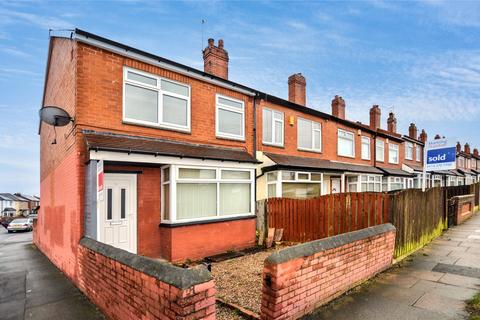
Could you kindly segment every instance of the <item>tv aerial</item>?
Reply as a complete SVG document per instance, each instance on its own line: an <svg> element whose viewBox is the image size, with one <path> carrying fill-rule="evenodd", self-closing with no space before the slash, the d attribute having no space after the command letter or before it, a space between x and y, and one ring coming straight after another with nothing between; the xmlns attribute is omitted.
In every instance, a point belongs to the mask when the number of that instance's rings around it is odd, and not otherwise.
<svg viewBox="0 0 480 320"><path fill-rule="evenodd" d="M74 121L74 118L69 115L65 110L59 107L55 106L45 106L40 109L39 114L41 120L47 124L53 126L54 132L54 139L51 144L56 144L56 127L61 127L65 126Z"/></svg>

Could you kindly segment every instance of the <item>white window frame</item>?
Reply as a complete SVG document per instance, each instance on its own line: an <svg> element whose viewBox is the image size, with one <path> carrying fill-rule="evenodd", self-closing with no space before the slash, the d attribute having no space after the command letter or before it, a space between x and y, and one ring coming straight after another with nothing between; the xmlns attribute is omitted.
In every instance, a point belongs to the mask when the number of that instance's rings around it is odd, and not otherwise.
<svg viewBox="0 0 480 320"><path fill-rule="evenodd" d="M413 160L414 152L414 144L410 142L405 142L405 159L408 160ZM409 151L411 151L410 157L409 155Z"/></svg>
<svg viewBox="0 0 480 320"><path fill-rule="evenodd" d="M353 132L341 129L338 129L337 134L337 155L340 156L346 157L355 158L355 133ZM351 139L353 147L352 150L352 155L341 154L340 151L340 135L338 135L342 132L345 133L347 135L351 135L352 139ZM342 137L342 139L346 139L348 138Z"/></svg>
<svg viewBox="0 0 480 320"><path fill-rule="evenodd" d="M266 177L266 182L267 187L265 191L265 198L269 198L268 191L268 185L276 184L276 197L283 197L283 183L303 183L320 184L320 195L323 195L323 190L324 174L320 172L307 172L303 171L285 170L279 170L277 171L271 171L266 174L276 172L277 174L277 179L274 181L268 181L268 177ZM294 172L294 180L283 180L283 172ZM320 181L311 181L311 174L320 174ZM299 179L299 174L308 174L308 179Z"/></svg>
<svg viewBox="0 0 480 320"><path fill-rule="evenodd" d="M321 123L311 120L299 117L297 119L297 150L308 151L321 152L322 148L322 127ZM300 121L310 122L312 127L311 136L312 140L312 144L310 148L302 147L299 146L299 135L300 133L299 126ZM320 133L319 142L319 148L315 148L315 135L316 131ZM320 129L314 129L314 124L318 124L319 128Z"/></svg>
<svg viewBox="0 0 480 320"><path fill-rule="evenodd" d="M164 211L163 202L161 206L161 222L167 224L183 223L207 221L213 221L228 218L234 218L254 215L255 213L254 189L255 177L255 169L232 167L201 166L187 165L172 165L162 167L162 171L165 168L170 168L170 179L169 183L170 189L170 219L164 219ZM218 185L216 190L217 194L216 201L216 216L185 219L177 219L177 185L181 183L210 183ZM229 215L220 215L220 184L226 184L229 183L237 183L250 184L250 211L245 213ZM179 179L179 170L184 168L187 169L198 169L215 170L216 175L214 179ZM250 173L250 179L222 179L221 176L222 171L244 171ZM161 202L164 201L163 197L163 181L162 179L161 194Z"/></svg>
<svg viewBox="0 0 480 320"><path fill-rule="evenodd" d="M362 136L361 139L361 159L364 160L371 160L371 140L370 138L366 136ZM363 146L365 145L368 144L368 156L365 156L363 150Z"/></svg>
<svg viewBox="0 0 480 320"><path fill-rule="evenodd" d="M400 155L399 146L398 144L389 143L388 150L389 151L388 156L388 162L391 164L398 164L400 159L399 160ZM397 153L397 161L392 161L391 154L392 152L390 151L395 150Z"/></svg>
<svg viewBox="0 0 480 320"><path fill-rule="evenodd" d="M416 153L415 157L417 162L421 162L422 153L422 149L421 149L422 147L420 145L416 144L415 147Z"/></svg>
<svg viewBox="0 0 480 320"><path fill-rule="evenodd" d="M245 105L244 101L232 98L224 95L216 94L215 100L216 102L216 135L217 137L235 140L245 141ZM241 135L236 135L234 134L221 132L219 129L219 109L225 110L227 111L236 113L241 115L242 119L241 129L242 133ZM238 103L242 104L242 109L240 112L237 108L226 105L219 102L219 98L232 101Z"/></svg>
<svg viewBox="0 0 480 320"><path fill-rule="evenodd" d="M378 162L382 162L382 164L385 160L385 141L377 139L375 139L375 155L376 159L374 159ZM381 149L382 151L383 152L378 152L379 150L377 149ZM380 157L381 154L381 159Z"/></svg>
<svg viewBox="0 0 480 320"><path fill-rule="evenodd" d="M355 192L350 190L351 186L352 185L356 185L357 193L366 192L382 192L382 175L362 174L358 174L360 175L351 175L347 177L346 177L348 188L348 192ZM368 191L368 184L370 184L371 183L375 184L374 185L374 191ZM367 191L362 191L362 184L366 184L367 187ZM348 179L353 177L357 177L357 181L351 182ZM378 185L379 191L375 191L375 185ZM364 181L363 177L366 177Z"/></svg>
<svg viewBox="0 0 480 320"><path fill-rule="evenodd" d="M284 145L284 113L280 111L275 110L268 108L263 108L262 113L262 143L265 145L276 146L283 147ZM264 136L263 133L263 127L265 124L264 115L265 117L265 111L271 112L272 122L272 128L271 126L272 134L272 141L266 141ZM281 123L282 131L281 137L281 141L280 143L276 142L275 141L276 134L275 123L277 122ZM275 119L274 115L275 113L280 114L281 114L281 119Z"/></svg>
<svg viewBox="0 0 480 320"><path fill-rule="evenodd" d="M124 123L133 124L152 127L172 130L186 132L191 132L191 89L190 85L176 81L153 74L136 69L124 66L123 73L122 112L122 120ZM126 117L125 109L126 95L126 86L127 84L146 89L158 92L157 105L157 122L153 122L135 119ZM187 102L187 117L185 126L163 122L163 96L166 95L188 101ZM188 88L188 97L167 91L163 91L161 88L161 81L164 80ZM135 73L147 77L156 79L157 83L157 86L150 85L127 78L129 72Z"/></svg>

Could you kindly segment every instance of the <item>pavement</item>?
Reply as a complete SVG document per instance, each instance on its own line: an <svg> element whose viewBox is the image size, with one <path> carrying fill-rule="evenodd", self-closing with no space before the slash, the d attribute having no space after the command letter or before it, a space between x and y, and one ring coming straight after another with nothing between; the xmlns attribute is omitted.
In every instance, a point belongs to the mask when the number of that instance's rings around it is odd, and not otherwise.
<svg viewBox="0 0 480 320"><path fill-rule="evenodd" d="M480 214L478 213L463 224L450 229L427 246L408 257L390 269L357 288L348 294L317 310L312 314L305 316L304 319L334 319L338 320L347 319L369 320L384 319L420 319L424 320L465 319L469 317L465 310L465 301L472 298L474 294L480 290Z"/></svg>
<svg viewBox="0 0 480 320"><path fill-rule="evenodd" d="M41 320L46 319L52 320L57 319L104 319L102 313L64 276L32 243L32 232L8 234L4 227L0 225L0 320L29 319Z"/></svg>

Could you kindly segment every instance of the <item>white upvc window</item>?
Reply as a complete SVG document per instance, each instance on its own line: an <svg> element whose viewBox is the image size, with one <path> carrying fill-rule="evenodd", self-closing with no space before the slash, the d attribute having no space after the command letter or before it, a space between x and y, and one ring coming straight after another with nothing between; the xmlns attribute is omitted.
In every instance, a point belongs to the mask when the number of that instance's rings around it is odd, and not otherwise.
<svg viewBox="0 0 480 320"><path fill-rule="evenodd" d="M413 160L413 153L414 147L413 143L409 142L405 142L405 159L409 160Z"/></svg>
<svg viewBox="0 0 480 320"><path fill-rule="evenodd" d="M405 189L405 178L401 177L395 177L389 176L391 177L383 177L383 190L385 191L389 191Z"/></svg>
<svg viewBox="0 0 480 320"><path fill-rule="evenodd" d="M170 165L162 168L161 200L162 204L162 222L167 223L205 221L231 217L239 217L254 214L254 170L250 169L189 166Z"/></svg>
<svg viewBox="0 0 480 320"><path fill-rule="evenodd" d="M340 129L338 129L338 144L337 148L338 148L337 154L340 156L353 157L355 156L355 148L354 133Z"/></svg>
<svg viewBox="0 0 480 320"><path fill-rule="evenodd" d="M417 144L415 148L416 152L416 161L419 162L421 161L422 157L422 148L421 146Z"/></svg>
<svg viewBox="0 0 480 320"><path fill-rule="evenodd" d="M302 150L321 152L321 124L313 121L301 118L298 118L297 137L298 149Z"/></svg>
<svg viewBox="0 0 480 320"><path fill-rule="evenodd" d="M123 121L129 123L190 132L191 96L190 86L145 72L134 69L128 67L124 67L123 92Z"/></svg>
<svg viewBox="0 0 480 320"><path fill-rule="evenodd" d="M380 140L376 139L376 161L383 162L384 162L385 148L385 144L383 140Z"/></svg>
<svg viewBox="0 0 480 320"><path fill-rule="evenodd" d="M364 160L370 160L371 158L371 154L370 156L371 151L370 144L370 138L368 137L362 136L361 141L361 158Z"/></svg>
<svg viewBox="0 0 480 320"><path fill-rule="evenodd" d="M262 140L264 144L278 146L283 146L284 138L284 116L283 112L276 111L264 108L262 114L263 125L263 129Z"/></svg>
<svg viewBox="0 0 480 320"><path fill-rule="evenodd" d="M219 137L236 140L245 140L245 109L243 101L220 95L216 94L216 136Z"/></svg>
<svg viewBox="0 0 480 320"><path fill-rule="evenodd" d="M399 145L391 143L389 143L389 163L394 164L398 164L399 162Z"/></svg>
<svg viewBox="0 0 480 320"><path fill-rule="evenodd" d="M363 174L356 176L347 176L348 192L382 192L382 175L373 175Z"/></svg>
<svg viewBox="0 0 480 320"><path fill-rule="evenodd" d="M267 172L267 198L280 197L302 199L317 197L322 194L323 178L323 174L315 172L277 171Z"/></svg>

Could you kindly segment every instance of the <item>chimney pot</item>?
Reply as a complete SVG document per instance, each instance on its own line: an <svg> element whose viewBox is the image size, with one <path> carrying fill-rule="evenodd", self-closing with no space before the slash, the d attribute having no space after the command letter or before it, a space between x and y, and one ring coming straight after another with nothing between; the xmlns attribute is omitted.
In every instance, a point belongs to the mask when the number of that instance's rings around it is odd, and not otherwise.
<svg viewBox="0 0 480 320"><path fill-rule="evenodd" d="M427 135L424 129L423 128L419 137L419 140L423 142L424 143L426 143L427 139Z"/></svg>
<svg viewBox="0 0 480 320"><path fill-rule="evenodd" d="M393 112L390 112L387 121L387 125L388 131L392 133L396 133L397 120Z"/></svg>
<svg viewBox="0 0 480 320"><path fill-rule="evenodd" d="M457 142L456 147L456 149L457 153L461 151L461 146L460 142Z"/></svg>
<svg viewBox="0 0 480 320"><path fill-rule="evenodd" d="M295 103L299 105L306 106L306 80L304 76L300 73L292 74L288 79L288 90L289 102Z"/></svg>
<svg viewBox="0 0 480 320"><path fill-rule="evenodd" d="M332 115L339 118L344 119L345 119L345 111L346 105L344 100L341 96L335 95L334 99L333 99L331 104L332 110Z"/></svg>
<svg viewBox="0 0 480 320"><path fill-rule="evenodd" d="M476 148L473 149L473 153L477 158L479 155L479 150Z"/></svg>
<svg viewBox="0 0 480 320"><path fill-rule="evenodd" d="M208 46L203 50L204 68L204 72L226 79L228 79L228 65L229 59L228 52L224 48L224 43L221 38L218 42L218 48L214 43L214 39L209 37L208 42Z"/></svg>
<svg viewBox="0 0 480 320"><path fill-rule="evenodd" d="M371 129L375 130L381 127L381 111L378 105L373 105L370 109L370 125Z"/></svg>
<svg viewBox="0 0 480 320"><path fill-rule="evenodd" d="M466 154L470 154L470 147L468 143L467 142L464 146L464 151Z"/></svg>
<svg viewBox="0 0 480 320"><path fill-rule="evenodd" d="M436 140L441 139L441 136L438 134L436 134L434 138Z"/></svg>
<svg viewBox="0 0 480 320"><path fill-rule="evenodd" d="M411 123L409 127L409 137L416 140L417 136L418 131L416 125L413 123Z"/></svg>

